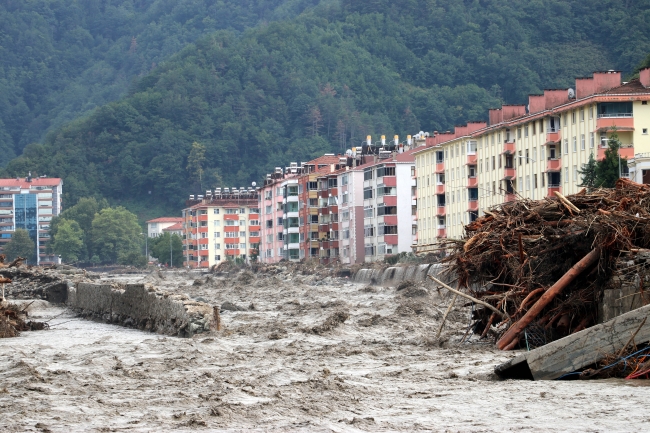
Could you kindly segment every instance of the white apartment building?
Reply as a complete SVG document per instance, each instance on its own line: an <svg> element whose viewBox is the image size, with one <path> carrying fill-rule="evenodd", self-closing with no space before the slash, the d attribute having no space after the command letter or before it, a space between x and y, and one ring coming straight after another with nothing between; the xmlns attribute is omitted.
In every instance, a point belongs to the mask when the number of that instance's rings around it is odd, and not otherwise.
<svg viewBox="0 0 650 433"><path fill-rule="evenodd" d="M576 79L576 89L545 90L544 95L530 95L528 106L507 106L489 111L489 123L476 122L456 128L453 133L436 134L427 141L427 146L414 152L418 177L418 252L434 248L437 240L444 237L461 238L464 232L464 225L477 218L487 208L519 198L540 199L558 192L569 194L579 192L582 179L579 172L592 154L598 159L602 159L610 136L616 132L623 145L620 151L621 158L630 158L630 175L637 181L650 176L650 158L646 158L644 152L650 153L650 139L647 133L650 123L650 111L647 104L650 99L650 73L642 71L642 79L621 84L621 73L616 71L595 72L593 77Z"/></svg>

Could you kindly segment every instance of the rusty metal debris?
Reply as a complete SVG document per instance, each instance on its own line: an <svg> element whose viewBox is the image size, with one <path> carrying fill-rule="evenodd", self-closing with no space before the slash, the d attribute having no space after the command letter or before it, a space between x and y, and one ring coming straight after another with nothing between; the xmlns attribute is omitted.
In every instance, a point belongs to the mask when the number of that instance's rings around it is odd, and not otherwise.
<svg viewBox="0 0 650 433"><path fill-rule="evenodd" d="M650 186L638 184L621 178L613 189L599 189L589 192L585 190L570 196L557 195L538 201L522 200L503 204L486 212L484 216L466 226L466 237L460 241L448 240L446 246L452 252L445 260L456 275L461 290L505 313L512 318L511 322L488 308L475 303L473 313L473 332L483 337L492 336L498 341L497 346L504 350L542 345L579 331L598 323L598 305L603 289L617 271L617 260L634 258L637 253L646 252L650 245ZM639 289L643 293L643 282Z"/></svg>

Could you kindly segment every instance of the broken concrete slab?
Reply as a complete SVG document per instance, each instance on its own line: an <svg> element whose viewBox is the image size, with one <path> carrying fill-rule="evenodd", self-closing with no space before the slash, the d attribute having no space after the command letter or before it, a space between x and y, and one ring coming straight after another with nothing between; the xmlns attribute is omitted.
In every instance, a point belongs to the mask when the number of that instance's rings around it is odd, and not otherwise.
<svg viewBox="0 0 650 433"><path fill-rule="evenodd" d="M650 316L650 305L644 307L634 310L608 321L560 339L531 351L522 353L509 361L496 367L494 372L501 378L544 380L551 380L583 368L600 360L606 355L616 353L627 344L634 332L639 330L633 341L637 344L650 342L650 320L640 326L646 317Z"/></svg>

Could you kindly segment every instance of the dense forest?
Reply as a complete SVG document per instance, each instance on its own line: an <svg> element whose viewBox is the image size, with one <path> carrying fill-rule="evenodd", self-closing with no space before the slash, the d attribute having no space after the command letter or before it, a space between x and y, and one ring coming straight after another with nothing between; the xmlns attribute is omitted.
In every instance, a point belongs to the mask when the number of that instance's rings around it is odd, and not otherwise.
<svg viewBox="0 0 650 433"><path fill-rule="evenodd" d="M188 194L219 184L225 186L249 186L273 167L358 145L366 134L407 135L422 130L445 130L466 121L484 119L488 108L504 103L525 103L528 94L554 87L569 87L576 76L589 75L593 70L620 69L629 75L650 51L650 34L646 31L650 16L650 0L584 2L576 0L455 1L451 0L233 1L57 1L10 2L0 7L0 21L31 31L38 16L52 21L35 40L47 40L58 55L39 62L29 52L30 42L17 47L9 29L0 31L0 48L15 54L2 60L0 87L0 146L21 156L8 163L4 175L46 174L64 177L64 200L69 207L81 197L94 196L140 211L140 216L176 211ZM86 48L57 34L64 22L86 36ZM47 13L53 6L80 10L77 19Z"/></svg>
<svg viewBox="0 0 650 433"><path fill-rule="evenodd" d="M5 0L0 3L0 166L5 165L11 157L21 153L26 144L41 141L47 131L57 127L125 94L134 78L145 75L159 64L201 36L217 30L227 29L238 33L262 23L294 17L308 7L318 3L314 0L142 0Z"/></svg>

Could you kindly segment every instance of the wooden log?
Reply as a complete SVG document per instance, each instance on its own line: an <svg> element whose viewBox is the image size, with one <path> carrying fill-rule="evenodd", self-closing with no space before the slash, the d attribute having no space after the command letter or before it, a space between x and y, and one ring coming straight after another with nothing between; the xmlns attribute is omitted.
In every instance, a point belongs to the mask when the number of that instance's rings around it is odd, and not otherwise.
<svg viewBox="0 0 650 433"><path fill-rule="evenodd" d="M493 306L487 303L477 299L460 291L454 289L447 285L441 281L430 275L428 277L440 285L444 287L448 290L458 295L466 298L477 304L482 305L500 315L504 319L509 321L513 321L507 313L500 311Z"/></svg>
<svg viewBox="0 0 650 433"><path fill-rule="evenodd" d="M555 191L554 194L559 198L561 202L571 210L576 213L580 213L580 209L579 209L564 196L558 191Z"/></svg>
<svg viewBox="0 0 650 433"><path fill-rule="evenodd" d="M445 323L448 315L452 309L455 303L458 296L457 294L454 294L453 298L444 315L435 339L439 339Z"/></svg>
<svg viewBox="0 0 650 433"><path fill-rule="evenodd" d="M519 321L513 324L497 343L499 349L504 350L517 336L521 332L536 318L539 313L579 275L586 269L598 261L601 252L597 249L594 249L579 261L556 282L552 287L547 290Z"/></svg>
<svg viewBox="0 0 650 433"><path fill-rule="evenodd" d="M551 380L583 368L599 361L609 354L615 354L628 344L629 336L636 331L634 339L637 344L645 343L650 341L650 321L643 322L650 314L650 306L645 306L624 314L602 324L596 325L515 357L509 361L496 367L495 372L503 379L517 377L522 370L528 370L530 377L535 380Z"/></svg>

